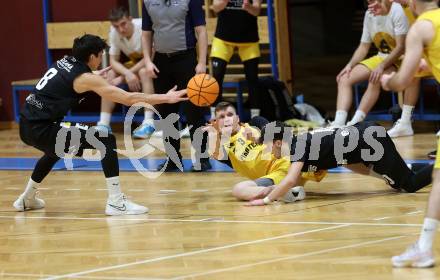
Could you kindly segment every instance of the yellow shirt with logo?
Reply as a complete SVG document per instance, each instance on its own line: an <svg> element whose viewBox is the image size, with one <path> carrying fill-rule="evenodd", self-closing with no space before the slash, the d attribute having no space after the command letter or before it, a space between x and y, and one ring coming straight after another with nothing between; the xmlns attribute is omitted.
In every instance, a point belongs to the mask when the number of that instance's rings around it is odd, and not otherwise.
<svg viewBox="0 0 440 280"><path fill-rule="evenodd" d="M247 124L243 125L238 132L230 138L229 142L224 144L223 147L234 170L241 175L253 180L260 178L268 178L273 180L275 185L276 184L280 183L286 175L291 164L289 157L285 157L278 159L269 151L265 145L257 144L246 138L245 133L246 129L252 129L255 136L260 133ZM320 171L316 172L302 172L302 178L307 180L320 181L324 178L327 172L325 171Z"/></svg>

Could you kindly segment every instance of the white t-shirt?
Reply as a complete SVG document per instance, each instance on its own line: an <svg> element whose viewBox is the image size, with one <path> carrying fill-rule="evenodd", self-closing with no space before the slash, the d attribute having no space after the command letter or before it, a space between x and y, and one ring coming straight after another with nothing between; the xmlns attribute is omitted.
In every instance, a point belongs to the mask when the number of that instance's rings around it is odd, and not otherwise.
<svg viewBox="0 0 440 280"><path fill-rule="evenodd" d="M110 47L109 52L110 55L120 55L121 52L125 54L128 58L137 58L142 57L141 35L142 35L142 18L136 18L132 20L134 26L134 30L133 34L130 39L128 39L120 35L113 26L111 26L109 36Z"/></svg>
<svg viewBox="0 0 440 280"><path fill-rule="evenodd" d="M395 37L400 35L404 35L408 33L409 23L401 4L393 3L391 7L388 15L382 16L375 16L368 11L365 14L363 26L363 33L361 38L361 42L366 43L373 43L379 50L378 56L386 56L395 48L396 44Z"/></svg>

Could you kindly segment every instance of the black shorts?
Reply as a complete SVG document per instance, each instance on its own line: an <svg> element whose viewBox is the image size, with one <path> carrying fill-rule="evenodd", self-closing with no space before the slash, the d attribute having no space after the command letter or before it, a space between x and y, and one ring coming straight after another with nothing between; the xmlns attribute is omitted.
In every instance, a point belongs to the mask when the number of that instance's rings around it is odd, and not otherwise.
<svg viewBox="0 0 440 280"><path fill-rule="evenodd" d="M30 121L25 118L21 117L19 127L20 137L23 142L38 149L47 155L60 158L69 153L78 156L82 156L84 149L105 149L105 146L96 137L107 137L104 132L101 132L82 124L77 123L63 122L39 121ZM114 137L111 133L109 137Z"/></svg>

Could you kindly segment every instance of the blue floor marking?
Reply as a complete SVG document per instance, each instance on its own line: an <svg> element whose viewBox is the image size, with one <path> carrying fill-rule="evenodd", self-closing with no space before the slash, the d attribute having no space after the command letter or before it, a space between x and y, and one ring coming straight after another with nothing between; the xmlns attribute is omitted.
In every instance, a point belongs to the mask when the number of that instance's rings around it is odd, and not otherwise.
<svg viewBox="0 0 440 280"><path fill-rule="evenodd" d="M0 158L0 170L33 170L38 158ZM72 161L72 166L74 171L102 171L101 164L99 161L88 161L81 158L74 158ZM158 165L165 161L165 159L141 159L140 162L145 169L152 171L156 169ZM234 172L229 166L214 160L210 160L212 168L209 172ZM120 171L134 172L137 170L129 159L119 159L119 163ZM59 160L52 170L67 170L64 160ZM352 171L342 167L337 167L339 168L330 169L328 173L348 173ZM190 159L184 159L183 162L185 172L190 171L192 164ZM433 163L433 160L406 160L406 163Z"/></svg>

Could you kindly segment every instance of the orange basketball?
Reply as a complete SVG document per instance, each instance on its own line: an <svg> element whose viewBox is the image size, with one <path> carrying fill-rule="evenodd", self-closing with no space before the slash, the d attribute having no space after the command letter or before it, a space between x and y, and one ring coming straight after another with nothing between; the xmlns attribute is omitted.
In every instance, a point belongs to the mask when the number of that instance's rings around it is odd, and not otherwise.
<svg viewBox="0 0 440 280"><path fill-rule="evenodd" d="M197 74L188 82L187 89L187 95L190 101L194 104L201 107L208 106L214 103L217 98L219 94L219 85L214 78L207 74Z"/></svg>

